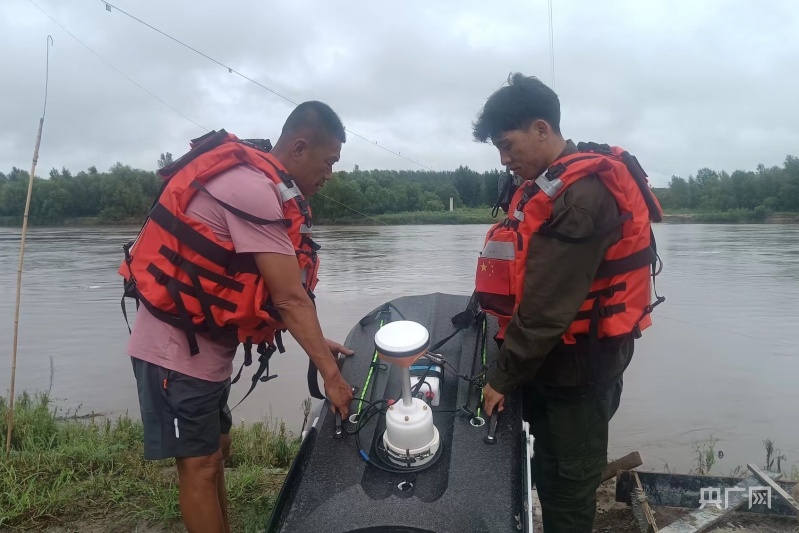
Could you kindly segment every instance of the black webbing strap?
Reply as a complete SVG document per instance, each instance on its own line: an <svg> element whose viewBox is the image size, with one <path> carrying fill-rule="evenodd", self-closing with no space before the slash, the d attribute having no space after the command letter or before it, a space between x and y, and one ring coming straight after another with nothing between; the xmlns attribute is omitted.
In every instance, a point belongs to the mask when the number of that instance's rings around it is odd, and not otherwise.
<svg viewBox="0 0 799 533"><path fill-rule="evenodd" d="M309 362L307 372L307 383L309 392L313 398L321 400L325 400L326 398L319 388L318 381L318 369L311 359L309 357Z"/></svg>
<svg viewBox="0 0 799 533"><path fill-rule="evenodd" d="M211 194L203 184L195 180L191 184L192 187L205 193L225 209L240 218L247 221L258 225L281 224L287 228L291 226L291 221L288 219L279 219L271 220L258 217L241 210L217 198Z"/></svg>
<svg viewBox="0 0 799 533"><path fill-rule="evenodd" d="M199 348L196 337L194 325L186 309L181 296L180 291L177 286L174 279L168 279L165 284L166 289L174 301L178 311L178 315L182 324L182 328L186 336L192 356L199 354Z"/></svg>
<svg viewBox="0 0 799 533"><path fill-rule="evenodd" d="M608 306L601 306L602 296L595 298L592 308L589 312L590 316L588 338L588 352L592 386L600 374L601 368L600 354L601 355L599 332L600 320L605 317L610 316L618 312L623 312L626 308L625 304L620 304Z"/></svg>
<svg viewBox="0 0 799 533"><path fill-rule="evenodd" d="M179 219L162 204L158 203L150 212L150 218L179 241L189 247L197 253L210 261L222 267L227 267L235 252L229 250L209 239Z"/></svg>
<svg viewBox="0 0 799 533"><path fill-rule="evenodd" d="M197 271L191 263L180 264L180 268L184 270L191 280L195 290L195 297L198 301L205 317L205 322L208 328L209 336L213 341L221 337L223 332L214 319L209 300L209 294L204 290Z"/></svg>
<svg viewBox="0 0 799 533"><path fill-rule="evenodd" d="M595 279L608 278L655 264L657 261L657 256L655 251L650 245L638 252L622 258L611 260L606 260L601 263L595 275Z"/></svg>
<svg viewBox="0 0 799 533"><path fill-rule="evenodd" d="M573 237L565 235L557 231L552 229L548 221L543 224L538 231L539 234L572 244L579 244L587 242L604 235L623 224L623 223L632 219L632 213L625 213L613 219L590 234L582 237Z"/></svg>
<svg viewBox="0 0 799 533"><path fill-rule="evenodd" d="M198 275L211 281L218 285L237 292L242 292L245 287L243 283L226 276L207 269L187 259L165 245L162 245L158 252L173 264L180 267L185 271L186 266L191 267Z"/></svg>
<svg viewBox="0 0 799 533"><path fill-rule="evenodd" d="M599 318L606 318L622 312L626 311L626 304L623 303L606 306L598 305L602 298L597 298L594 302L591 310L583 311L579 311L575 316L575 321L593 319L595 315Z"/></svg>
<svg viewBox="0 0 799 533"><path fill-rule="evenodd" d="M253 375L251 381L251 385L249 389L242 399L229 411L231 411L240 405L252 392L259 382L266 382L278 377L277 375L269 375L269 361L271 357L276 350L276 347L272 345L267 345L264 341L258 345L257 351L260 355L258 359L259 367Z"/></svg>
<svg viewBox="0 0 799 533"><path fill-rule="evenodd" d="M626 291L627 287L627 282L622 282L610 286L606 288L593 291L589 292L586 297L586 301L587 300L599 297L611 298L616 292Z"/></svg>
<svg viewBox="0 0 799 533"><path fill-rule="evenodd" d="M139 308L139 300L136 291L136 283L132 271L132 258L130 250L135 242L131 240L123 246L125 260L130 276L128 280L123 281L123 295L121 299L121 308L130 335L132 332L127 314L125 300L127 297L131 297L135 299L137 312Z"/></svg>
<svg viewBox="0 0 799 533"><path fill-rule="evenodd" d="M132 334L132 330L129 324L129 321L126 310L126 306L125 299L127 298L127 294L123 293L123 295L121 299L121 307L124 319L125 319L129 332L129 334ZM137 311L138 309L138 299L136 300L137 304Z"/></svg>
<svg viewBox="0 0 799 533"><path fill-rule="evenodd" d="M166 285L167 282L173 283L176 288L181 292L199 299L196 291L193 285L186 284L168 275L155 265L151 263L146 270L160 283ZM235 303L204 291L204 295L207 299L209 304L226 310L230 312L234 312L238 309Z"/></svg>
<svg viewBox="0 0 799 533"><path fill-rule="evenodd" d="M231 385L236 383L240 378L244 367L252 365L252 337L248 337L243 344L244 350L244 362L240 367L236 375L231 382Z"/></svg>
<svg viewBox="0 0 799 533"><path fill-rule="evenodd" d="M282 338L282 332L281 330L277 330L274 337L275 343L280 353L285 353L285 349Z"/></svg>

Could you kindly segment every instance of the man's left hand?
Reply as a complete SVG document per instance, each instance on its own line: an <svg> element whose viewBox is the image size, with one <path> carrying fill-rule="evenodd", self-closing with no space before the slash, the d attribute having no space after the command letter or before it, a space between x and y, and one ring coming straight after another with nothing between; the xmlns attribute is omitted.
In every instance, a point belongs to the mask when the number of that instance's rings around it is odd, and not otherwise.
<svg viewBox="0 0 799 533"><path fill-rule="evenodd" d="M486 385L483 390L485 415L490 417L496 407L500 413L504 410L504 395L493 389L490 385Z"/></svg>

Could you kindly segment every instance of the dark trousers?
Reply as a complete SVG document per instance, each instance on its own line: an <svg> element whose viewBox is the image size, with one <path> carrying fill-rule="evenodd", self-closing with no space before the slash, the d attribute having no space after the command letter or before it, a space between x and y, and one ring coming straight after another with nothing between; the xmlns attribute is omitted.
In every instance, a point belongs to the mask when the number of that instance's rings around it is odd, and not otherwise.
<svg viewBox="0 0 799 533"><path fill-rule="evenodd" d="M523 407L524 419L528 421L534 438L534 458L532 462L533 477L541 504L544 529L545 533L591 533L596 511L596 492L599 485L602 472L607 463L608 425L619 406L623 382L619 381L599 391L580 396L561 394L545 393L531 385L523 388Z"/></svg>

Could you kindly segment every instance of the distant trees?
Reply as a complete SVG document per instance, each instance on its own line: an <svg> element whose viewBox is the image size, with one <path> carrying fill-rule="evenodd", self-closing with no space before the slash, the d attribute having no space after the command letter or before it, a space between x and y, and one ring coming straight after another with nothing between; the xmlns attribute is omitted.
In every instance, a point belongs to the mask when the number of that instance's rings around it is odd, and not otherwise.
<svg viewBox="0 0 799 533"><path fill-rule="evenodd" d="M362 170L356 165L352 171L340 171L311 201L315 216L320 221L408 211L442 211L448 209L451 196L456 207L490 207L496 199L499 170L479 173L462 165L453 171L424 171ZM31 223L58 223L68 218L85 217L98 217L104 222L143 220L163 181L152 171L137 169L117 163L106 172L99 172L95 166L74 174L65 168L50 170L46 179L37 177L31 207ZM776 211L799 212L799 158L788 155L782 167L765 168L762 164L754 171L717 172L709 168L702 168L693 176L686 178L672 176L668 187L654 190L666 210L718 211L747 210L762 214ZM21 217L23 213L29 173L14 166L8 173L0 173L0 216L8 220ZM174 161L171 153L160 154L156 164L161 168Z"/></svg>
<svg viewBox="0 0 799 533"><path fill-rule="evenodd" d="M765 213L778 211L785 212L799 212L799 157L787 156L783 166L767 168L761 163L754 172L737 170L731 174L720 172L707 168L700 169L695 176L689 176L688 180L677 176L672 176L668 188L655 191L665 209L682 209L698 211L712 211L723 212L740 209Z"/></svg>
<svg viewBox="0 0 799 533"><path fill-rule="evenodd" d="M159 169L163 168L173 163L173 155L169 152L161 153L157 163Z"/></svg>
<svg viewBox="0 0 799 533"><path fill-rule="evenodd" d="M112 222L133 218L141 218L146 214L160 186L160 179L153 173L117 163L108 172L99 173L95 167L90 167L87 172L82 171L73 176L71 172L64 168L60 171L54 168L49 173L49 179L36 178L31 204L30 222L57 223L67 218L88 217L100 217L103 221ZM24 209L29 173L14 167L5 179L0 178L0 217L22 217Z"/></svg>

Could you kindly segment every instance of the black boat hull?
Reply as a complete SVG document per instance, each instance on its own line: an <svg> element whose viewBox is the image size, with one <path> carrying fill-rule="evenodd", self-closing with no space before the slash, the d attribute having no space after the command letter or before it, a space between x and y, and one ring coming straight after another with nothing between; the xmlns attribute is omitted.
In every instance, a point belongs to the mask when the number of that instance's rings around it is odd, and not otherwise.
<svg viewBox="0 0 799 533"><path fill-rule="evenodd" d="M489 425L475 427L473 417L459 407L476 411L480 402L479 390L450 372L443 379L440 404L432 409L443 446L442 455L433 466L415 474L385 472L366 462L359 452L353 435L335 438L335 418L325 401L313 426L306 435L280 493L266 532L326 533L407 532L453 533L525 531L527 484L524 476L526 449L518 394L511 394L506 398L504 411L498 416L495 444L484 442ZM350 384L359 388L357 396L361 396L374 353L374 336L383 321L401 320L400 314L427 327L432 341L444 338L455 330L450 318L467 308L469 297L436 293L395 299L390 314L373 311L373 319L355 325L345 343L357 353L343 362L342 374ZM496 321L480 319L461 331L436 351L453 364L460 375L475 376L481 372L484 358L488 365L496 359L498 349L493 337L496 332ZM364 397L369 399L398 398L401 390L399 370L389 364L375 369ZM360 443L366 453L376 461L375 444L384 430L383 416L375 416L360 432ZM412 483L411 490L400 490L402 482ZM344 428L352 431L355 426L345 421Z"/></svg>

